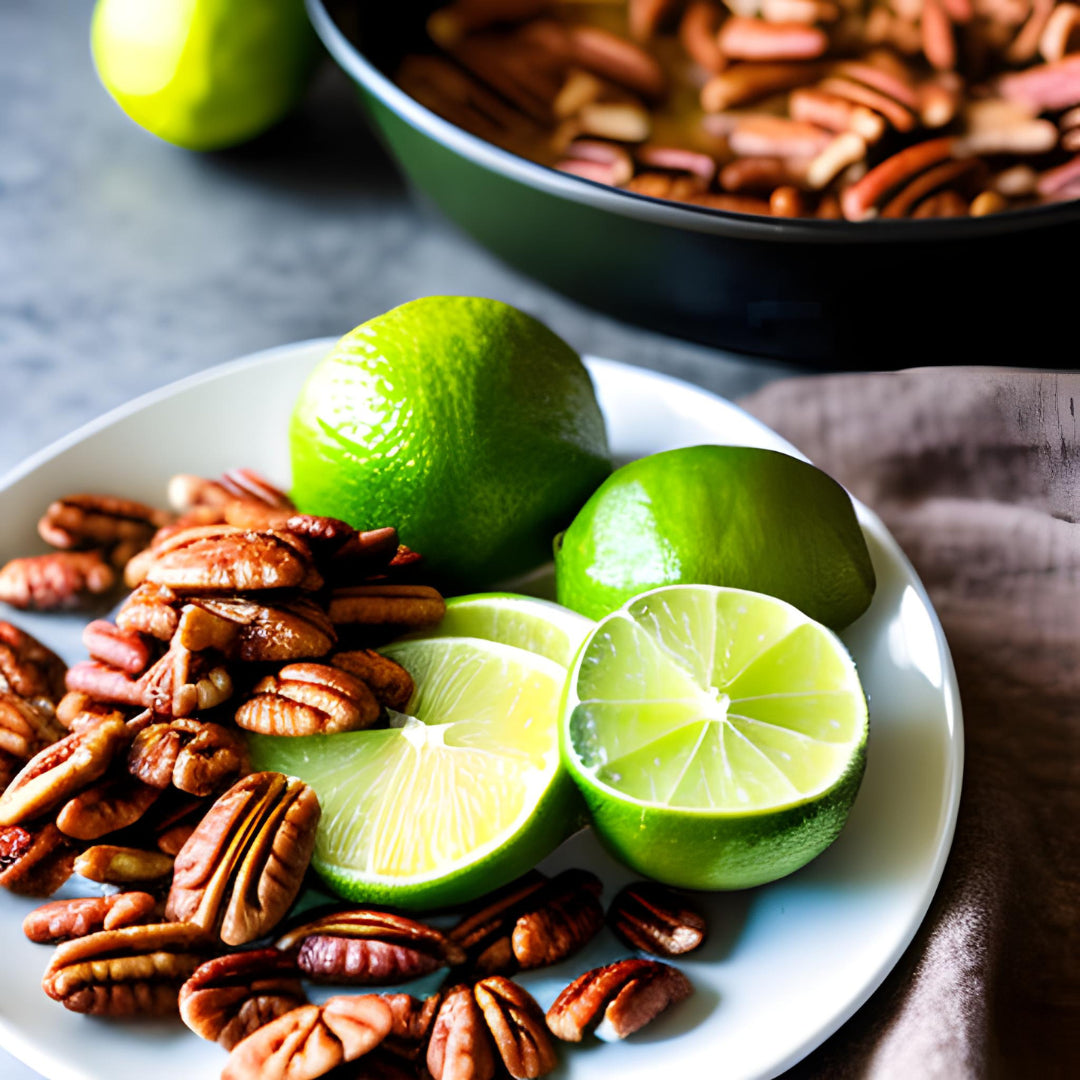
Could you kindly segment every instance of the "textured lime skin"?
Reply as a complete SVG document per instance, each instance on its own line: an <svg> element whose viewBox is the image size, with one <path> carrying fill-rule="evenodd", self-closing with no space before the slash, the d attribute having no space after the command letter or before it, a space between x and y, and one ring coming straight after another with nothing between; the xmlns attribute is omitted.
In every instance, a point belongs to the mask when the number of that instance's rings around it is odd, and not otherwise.
<svg viewBox="0 0 1080 1080"><path fill-rule="evenodd" d="M480 587L534 567L549 558L551 542L611 470L604 424L588 373L577 354L541 323L508 305L481 298L429 297L401 306L358 327L342 339L311 374L295 406L290 429L294 500L303 512L339 517L362 529L396 524L403 542L424 554L430 570L459 591Z"/></svg>
<svg viewBox="0 0 1080 1080"><path fill-rule="evenodd" d="M92 20L91 47L98 74L106 89L130 118L161 139L192 150L213 150L242 143L270 127L289 112L304 93L320 49L301 0L261 0L257 3L225 0L98 0Z"/></svg>
<svg viewBox="0 0 1080 1080"><path fill-rule="evenodd" d="M556 544L557 599L561 604L597 620L641 592L668 584L711 584L747 589L779 597L835 631L844 628L867 609L874 593L875 577L868 550L847 492L825 473L791 456L757 448L707 445L669 451L632 462L614 472L592 496Z"/></svg>

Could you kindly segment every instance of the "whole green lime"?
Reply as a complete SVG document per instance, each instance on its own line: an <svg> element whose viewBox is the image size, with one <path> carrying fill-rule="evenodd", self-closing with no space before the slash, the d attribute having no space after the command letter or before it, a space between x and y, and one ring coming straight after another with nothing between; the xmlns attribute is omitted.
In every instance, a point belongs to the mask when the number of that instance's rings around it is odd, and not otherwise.
<svg viewBox="0 0 1080 1080"><path fill-rule="evenodd" d="M787 454L750 447L707 445L662 452L633 462L614 472L589 500L556 544L556 577L558 602L591 618L599 619L642 591L668 584L711 584L758 591L789 602L814 619L838 631L868 608L875 588L875 576L867 546L847 492L824 472Z"/></svg>
<svg viewBox="0 0 1080 1080"><path fill-rule="evenodd" d="M194 150L211 150L238 144L262 132L289 112L304 93L318 53L318 45L301 0L261 0L257 3L225 0L98 0L92 20L91 49L100 79L111 95L132 120L164 140Z"/></svg>
<svg viewBox="0 0 1080 1080"><path fill-rule="evenodd" d="M290 433L294 501L303 512L340 517L360 529L396 525L403 542L424 555L430 571L454 589L484 586L530 569L550 558L551 542L611 470L604 424L588 373L577 354L542 323L506 304L483 298L431 297L411 302L367 322L342 338L306 381L293 412Z"/></svg>

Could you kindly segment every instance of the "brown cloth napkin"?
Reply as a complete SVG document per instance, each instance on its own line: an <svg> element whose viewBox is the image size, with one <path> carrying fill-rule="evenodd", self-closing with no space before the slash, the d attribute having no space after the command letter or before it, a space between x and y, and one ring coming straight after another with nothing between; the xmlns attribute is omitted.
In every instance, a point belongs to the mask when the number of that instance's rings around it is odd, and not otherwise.
<svg viewBox="0 0 1080 1080"><path fill-rule="evenodd" d="M880 514L912 560L932 596L951 647L961 687L966 744L963 793L952 853L932 907L916 939L881 988L854 1018L787 1077L883 1077L889 1080L1080 1077L1080 508L1080 375L953 368L882 374L807 377L773 384L742 402Z"/></svg>

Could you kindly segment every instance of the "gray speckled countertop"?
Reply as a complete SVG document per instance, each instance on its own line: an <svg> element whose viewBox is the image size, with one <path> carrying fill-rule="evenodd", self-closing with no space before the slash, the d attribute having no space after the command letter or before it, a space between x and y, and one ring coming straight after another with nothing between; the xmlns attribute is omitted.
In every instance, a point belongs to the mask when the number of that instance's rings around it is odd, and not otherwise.
<svg viewBox="0 0 1080 1080"><path fill-rule="evenodd" d="M198 157L157 141L129 123L95 80L88 49L89 0L3 0L0 10L0 402L0 475L35 450L128 398L211 365L275 344L344 332L367 318L415 296L447 292L488 295L516 304L546 321L578 349L671 373L733 397L789 370L780 365L746 361L629 328L590 312L510 271L410 196L391 163L367 133L343 78L327 66L298 116L251 146L225 154ZM30 1080L36 1075L0 1051L0 1078Z"/></svg>

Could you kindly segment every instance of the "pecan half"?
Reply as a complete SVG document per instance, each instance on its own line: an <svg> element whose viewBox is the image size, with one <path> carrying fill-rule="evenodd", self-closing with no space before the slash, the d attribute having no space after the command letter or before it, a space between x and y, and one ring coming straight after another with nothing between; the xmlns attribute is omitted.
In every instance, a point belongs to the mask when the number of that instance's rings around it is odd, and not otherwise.
<svg viewBox="0 0 1080 1080"><path fill-rule="evenodd" d="M254 696L237 709L235 720L240 727L267 735L292 736L339 733L363 729L375 724L381 713L380 705L365 683L339 668L313 663L296 663L284 667L275 675L269 675L254 687Z"/></svg>
<svg viewBox="0 0 1080 1080"><path fill-rule="evenodd" d="M326 613L309 599L302 597L274 608L241 598L202 598L194 600L182 610L176 642L191 650L214 648L246 662L273 662L322 657L332 648L336 640L336 633Z"/></svg>
<svg viewBox="0 0 1080 1080"><path fill-rule="evenodd" d="M107 592L116 582L116 574L99 552L59 552L13 559L0 570L0 600L20 609L35 609L44 611L77 608L88 598Z"/></svg>
<svg viewBox="0 0 1080 1080"><path fill-rule="evenodd" d="M128 752L127 767L131 775L156 789L174 786L179 790L200 797L208 796L247 773L251 766L245 742L239 734L217 724L189 719L178 719L167 723L151 724L137 734Z"/></svg>
<svg viewBox="0 0 1080 1080"><path fill-rule="evenodd" d="M507 978L498 975L485 978L475 985L474 994L507 1071L516 1080L533 1080L550 1072L557 1066L557 1058L546 1028L544 1013L529 993L521 986Z"/></svg>
<svg viewBox="0 0 1080 1080"><path fill-rule="evenodd" d="M120 885L150 882L166 878L172 873L174 862L173 858L161 852L153 852L131 847L106 844L100 844L88 848L77 857L74 864L75 872L86 878L100 883Z"/></svg>
<svg viewBox="0 0 1080 1080"><path fill-rule="evenodd" d="M598 898L601 890L600 880L587 871L570 869L555 877L533 899L533 906L516 920L512 935L513 956L522 969L526 969L550 965L558 962L580 949L599 932L603 925L604 913Z"/></svg>
<svg viewBox="0 0 1080 1080"><path fill-rule="evenodd" d="M0 798L0 825L18 824L33 819L57 807L103 775L116 754L127 741L128 733L123 722L112 717L87 730L69 735L42 750L32 758L14 779Z"/></svg>
<svg viewBox="0 0 1080 1080"><path fill-rule="evenodd" d="M674 891L658 883L641 881L629 884L618 893L608 910L607 921L613 932L631 947L664 957L674 957L691 951L701 945L705 937L706 925L702 916L692 908Z"/></svg>
<svg viewBox="0 0 1080 1080"><path fill-rule="evenodd" d="M260 772L241 779L216 801L178 854L166 907L166 918L193 922L210 932L216 931L227 945L242 945L268 932L284 916L297 894L311 858L320 811L315 793L304 782L272 772Z"/></svg>
<svg viewBox="0 0 1080 1080"><path fill-rule="evenodd" d="M290 509L293 505L287 494L268 481L253 469L237 468L228 471L217 481L186 474L175 475L170 481L168 487L168 501L179 513L200 506L223 506L235 500L256 502L265 506Z"/></svg>
<svg viewBox="0 0 1080 1080"><path fill-rule="evenodd" d="M465 950L471 966L482 972L489 973L497 969L489 965L491 956L497 954L500 960L499 971L507 958L512 963L510 937L517 919L528 907L531 901L547 884L548 879L537 870L530 870L523 876L487 896L482 907L464 918L448 932L447 936Z"/></svg>
<svg viewBox="0 0 1080 1080"><path fill-rule="evenodd" d="M608 1034L621 1039L643 1027L671 1005L686 998L693 991L689 980L677 969L657 961L631 958L588 971L575 980L560 993L547 1013L546 1019L551 1032L564 1041L577 1042L603 1022Z"/></svg>
<svg viewBox="0 0 1080 1080"><path fill-rule="evenodd" d="M69 692L81 693L96 703L110 703L142 708L143 698L143 683L110 666L97 661L90 660L74 664L67 672L66 681Z"/></svg>
<svg viewBox="0 0 1080 1080"><path fill-rule="evenodd" d="M282 529L306 540L318 560L323 560L334 556L347 545L355 542L360 534L349 524L341 520L330 517L304 514L294 514L285 521Z"/></svg>
<svg viewBox="0 0 1080 1080"><path fill-rule="evenodd" d="M397 530L391 526L377 529L359 532L350 537L325 565L327 576L336 585L353 584L374 574L385 572L400 551Z"/></svg>
<svg viewBox="0 0 1080 1080"><path fill-rule="evenodd" d="M148 921L156 905L154 897L144 892L127 892L105 896L58 900L43 905L28 914L23 921L23 931L28 939L38 944L54 944L82 937L104 930L114 930Z"/></svg>
<svg viewBox="0 0 1080 1080"><path fill-rule="evenodd" d="M181 1019L196 1034L229 1050L259 1028L307 1002L294 958L271 947L217 957L202 964L180 988L179 1005Z"/></svg>
<svg viewBox="0 0 1080 1080"><path fill-rule="evenodd" d="M130 776L119 776L103 779L82 791L64 804L57 816L56 824L65 835L84 841L96 840L131 825L140 820L160 796L160 791Z"/></svg>
<svg viewBox="0 0 1080 1080"><path fill-rule="evenodd" d="M63 725L50 713L15 694L0 689L0 750L23 763L40 751L67 735Z"/></svg>
<svg viewBox="0 0 1080 1080"><path fill-rule="evenodd" d="M138 586L127 598L116 614L116 625L123 632L144 634L163 641L171 640L178 627L180 599L175 592L164 586L145 583Z"/></svg>
<svg viewBox="0 0 1080 1080"><path fill-rule="evenodd" d="M179 988L206 957L207 939L198 927L183 922L132 926L115 930L105 930L61 944L56 950L43 978L42 985L46 994L72 1011L103 1016L160 1016L176 1014Z"/></svg>
<svg viewBox="0 0 1080 1080"><path fill-rule="evenodd" d="M371 584L336 588L331 592L328 604L328 614L334 625L390 626L399 629L416 630L439 623L445 612L445 601L438 591L428 586L414 585Z"/></svg>
<svg viewBox="0 0 1080 1080"><path fill-rule="evenodd" d="M179 645L174 645L139 679L140 703L158 715L181 718L214 708L232 696L232 681L226 668L214 662L209 654L192 652Z"/></svg>
<svg viewBox="0 0 1080 1080"><path fill-rule="evenodd" d="M414 690L414 682L408 671L398 663L370 649L360 649L334 653L329 659L329 663L351 674L366 684L381 705L399 712L405 711Z"/></svg>
<svg viewBox="0 0 1080 1080"><path fill-rule="evenodd" d="M469 986L459 985L449 990L444 997L433 1025L425 1063L434 1080L491 1080L495 1072L495 1060L491 1040L484 1017Z"/></svg>
<svg viewBox="0 0 1080 1080"><path fill-rule="evenodd" d="M403 916L370 909L353 909L325 915L291 930L278 941L278 949L298 951L298 965L308 976L319 981L356 985L404 982L429 973L443 966L453 966L464 961L464 952L436 929Z"/></svg>
<svg viewBox="0 0 1080 1080"><path fill-rule="evenodd" d="M38 533L46 543L63 550L101 549L108 552L114 564L121 567L135 554L147 546L156 530L171 521L171 515L129 499L97 494L78 494L52 502L38 524Z"/></svg>
<svg viewBox="0 0 1080 1080"><path fill-rule="evenodd" d="M56 704L64 694L64 678L66 666L60 657L30 635L9 622L0 620L0 691L8 691L31 701L43 699Z"/></svg>
<svg viewBox="0 0 1080 1080"><path fill-rule="evenodd" d="M171 537L152 551L152 557L145 566L145 580L185 594L231 593L292 587L313 591L321 587L321 578L315 569L311 553L304 541L290 534L273 530L253 531L227 526L208 526L186 530Z"/></svg>
<svg viewBox="0 0 1080 1080"><path fill-rule="evenodd" d="M51 822L34 828L26 828L19 825L0 827L0 886L20 895L45 897L52 894L72 875L75 859L75 852L70 843Z"/></svg>
<svg viewBox="0 0 1080 1080"><path fill-rule="evenodd" d="M400 993L384 995L383 999L392 1010L392 1030L382 1045L382 1050L410 1061L415 1061L425 1052L430 1031L442 1000L442 995L438 993L429 996L422 1001L409 994Z"/></svg>
<svg viewBox="0 0 1080 1080"><path fill-rule="evenodd" d="M139 633L122 630L108 620L94 620L84 628L82 637L83 643L92 658L118 669L132 676L140 675L149 666L151 659L150 647Z"/></svg>
<svg viewBox="0 0 1080 1080"><path fill-rule="evenodd" d="M222 1080L315 1080L343 1063L354 1061L376 1048L385 1038L392 1026L391 1009L377 995L335 996L321 1006L309 1005L294 1009L256 1031L234 1047L222 1073Z"/></svg>

